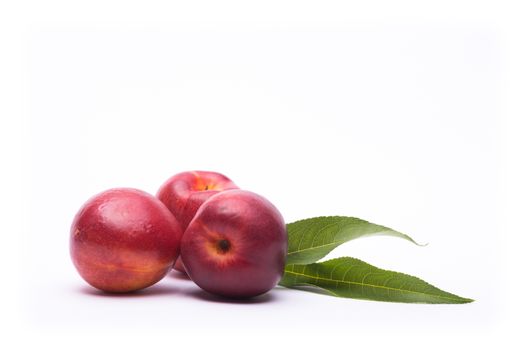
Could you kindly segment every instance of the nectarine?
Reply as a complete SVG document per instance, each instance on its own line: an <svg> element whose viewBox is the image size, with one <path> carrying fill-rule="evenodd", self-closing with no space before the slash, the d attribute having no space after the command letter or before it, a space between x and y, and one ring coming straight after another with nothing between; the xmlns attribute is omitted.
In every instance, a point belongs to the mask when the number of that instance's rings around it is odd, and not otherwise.
<svg viewBox="0 0 524 350"><path fill-rule="evenodd" d="M77 213L72 224L70 234L70 254L76 268L85 281L96 288L109 292L128 292L138 290L152 285L164 277L173 265L179 253L182 231L176 219L161 201L147 193L136 189L120 188L103 192L89 199Z"/></svg>
<svg viewBox="0 0 524 350"><path fill-rule="evenodd" d="M204 202L187 228L182 238L181 249L181 256L189 276L201 288L211 293L227 297L238 298L253 297L267 292L277 284L283 273L287 250L287 233L285 223L280 213L274 205L260 195L245 190L229 190L217 194Z"/></svg>

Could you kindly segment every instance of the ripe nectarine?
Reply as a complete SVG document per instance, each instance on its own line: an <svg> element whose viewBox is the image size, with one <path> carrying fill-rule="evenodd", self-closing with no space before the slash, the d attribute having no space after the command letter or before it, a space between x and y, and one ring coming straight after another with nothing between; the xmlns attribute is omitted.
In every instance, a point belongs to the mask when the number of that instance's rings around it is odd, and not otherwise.
<svg viewBox="0 0 524 350"><path fill-rule="evenodd" d="M210 293L233 298L251 297L265 293L275 286L282 276L287 252L287 233L284 220L276 207L260 195L245 190L229 190L217 194L204 202L187 228L182 238L181 249L181 256L189 276L199 286Z"/></svg>
<svg viewBox="0 0 524 350"><path fill-rule="evenodd" d="M127 188L119 188L103 192L89 199L77 213L71 226L70 239L70 249L71 257L76 268L85 281L96 288L109 292L130 292L150 286L163 278L173 265L179 253L182 231L176 219L159 199L143 191Z"/></svg>

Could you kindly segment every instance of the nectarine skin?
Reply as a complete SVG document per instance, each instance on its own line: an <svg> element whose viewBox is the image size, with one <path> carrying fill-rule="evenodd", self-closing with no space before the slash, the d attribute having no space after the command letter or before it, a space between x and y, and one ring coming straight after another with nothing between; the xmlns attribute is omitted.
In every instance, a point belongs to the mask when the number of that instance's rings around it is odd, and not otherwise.
<svg viewBox="0 0 524 350"><path fill-rule="evenodd" d="M201 205L212 196L222 191L238 188L229 178L217 172L203 171L187 171L175 175L168 179L160 188L157 193L157 197L164 203L177 219L180 224L183 231L185 230ZM178 259L174 267L177 271L185 272L184 265L180 258Z"/></svg>
<svg viewBox="0 0 524 350"><path fill-rule="evenodd" d="M238 188L230 179L220 173L205 171L190 171L177 174L168 179L160 188L157 193L157 197L164 203L177 219L181 226L182 230L185 230L194 216L200 206L208 199L221 191Z"/></svg>
<svg viewBox="0 0 524 350"><path fill-rule="evenodd" d="M193 281L203 289L213 294L234 298L245 298L257 296L270 290L278 283L282 276L285 264L288 243L285 222L277 208L262 196L248 191L240 190L230 190L216 194L202 205L184 233L181 245L181 256L188 274Z"/></svg>
<svg viewBox="0 0 524 350"><path fill-rule="evenodd" d="M70 252L73 263L84 280L94 287L107 292L129 292L145 288L157 282L164 277L174 264L175 260L179 254L182 231L176 219L160 200L145 192L129 188L118 188L105 191L91 198L84 204L76 215L72 224L70 234Z"/></svg>

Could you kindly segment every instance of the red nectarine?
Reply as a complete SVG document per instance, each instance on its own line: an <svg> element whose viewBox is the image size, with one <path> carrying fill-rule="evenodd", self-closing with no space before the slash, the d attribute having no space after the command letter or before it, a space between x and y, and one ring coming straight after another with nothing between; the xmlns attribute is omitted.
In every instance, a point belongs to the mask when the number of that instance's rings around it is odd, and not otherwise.
<svg viewBox="0 0 524 350"><path fill-rule="evenodd" d="M211 293L223 296L237 298L251 297L265 293L275 286L282 276L287 252L287 233L285 223L277 208L266 199L252 192L241 190L229 190L214 195L201 206L182 237L181 256L189 276L201 288Z"/></svg>
<svg viewBox="0 0 524 350"><path fill-rule="evenodd" d="M75 217L71 227L70 252L75 267L86 282L99 289L110 292L130 292L150 286L163 278L173 265L179 253L180 242L182 231L176 219L160 200L149 194L139 190L127 188L120 188L106 191L94 196L84 204Z"/></svg>

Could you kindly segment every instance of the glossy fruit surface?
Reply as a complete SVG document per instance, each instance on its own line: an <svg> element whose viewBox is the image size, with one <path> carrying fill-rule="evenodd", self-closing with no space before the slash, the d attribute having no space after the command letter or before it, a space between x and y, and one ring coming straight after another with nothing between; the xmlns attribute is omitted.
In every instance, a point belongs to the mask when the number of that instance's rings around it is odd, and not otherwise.
<svg viewBox="0 0 524 350"><path fill-rule="evenodd" d="M177 221L163 203L153 196L140 190L128 188L118 188L105 191L89 199L77 213L72 224L70 234L70 254L75 267L84 280L96 288L109 292L129 292L148 287L163 278L173 265L179 253L182 231Z"/></svg>
<svg viewBox="0 0 524 350"><path fill-rule="evenodd" d="M238 188L230 179L220 173L205 171L190 171L177 174L168 179L158 190L157 196L168 208L178 220L183 230L185 230L194 216L199 207L208 199L215 194L225 190L236 189Z"/></svg>
<svg viewBox="0 0 524 350"><path fill-rule="evenodd" d="M267 292L277 284L283 273L287 251L287 234L284 220L276 207L263 197L252 192L241 190L230 190L215 195L202 205L186 230L182 239L181 256L190 278L203 289L211 293L227 297L238 298L252 297Z"/></svg>
<svg viewBox="0 0 524 350"><path fill-rule="evenodd" d="M185 230L201 205L211 197L219 192L239 188L227 177L217 172L203 171L187 171L175 175L168 179L160 188L157 193L157 197L164 203L177 219L180 224L183 231ZM179 258L174 266L178 271L185 272L184 265Z"/></svg>

